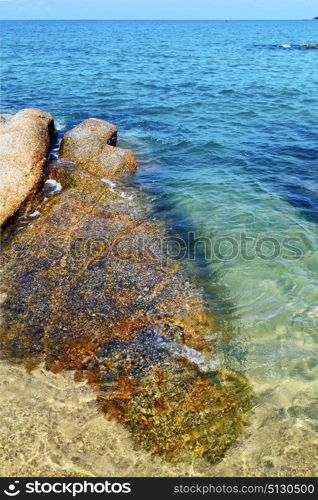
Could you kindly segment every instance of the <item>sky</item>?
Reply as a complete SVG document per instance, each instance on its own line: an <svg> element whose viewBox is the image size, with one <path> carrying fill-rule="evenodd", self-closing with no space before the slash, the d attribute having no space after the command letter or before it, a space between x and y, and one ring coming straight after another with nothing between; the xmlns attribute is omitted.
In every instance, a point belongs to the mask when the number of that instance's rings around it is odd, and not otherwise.
<svg viewBox="0 0 318 500"><path fill-rule="evenodd" d="M308 19L318 16L318 0L0 0L0 19L178 19L182 20L187 19L208 19L212 20L221 19Z"/></svg>

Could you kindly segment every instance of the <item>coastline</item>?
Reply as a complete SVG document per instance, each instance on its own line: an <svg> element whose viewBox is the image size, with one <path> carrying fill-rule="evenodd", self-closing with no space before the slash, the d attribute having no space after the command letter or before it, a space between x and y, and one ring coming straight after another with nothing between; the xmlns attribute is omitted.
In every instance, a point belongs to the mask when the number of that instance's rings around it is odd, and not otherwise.
<svg viewBox="0 0 318 500"><path fill-rule="evenodd" d="M244 374L253 390L252 411L246 427L216 466L182 453L183 469L173 461L167 462L135 445L128 429L103 414L96 434L89 426L89 417L95 422L96 399L101 388L85 384L90 356L74 359L75 371L47 372L37 340L38 358L24 366L4 360L1 364L4 400L0 416L4 423L2 470L13 471L34 467L44 471L102 476L110 471L116 475L134 473L134 463L137 473L218 476L317 476L318 445L317 440L318 294L317 125L316 89L314 74L317 35L315 22L169 22L11 22L2 23L4 52L2 91L4 110L13 113L32 104L54 112L59 136L91 115L119 125L119 145L135 151L140 167L128 181L107 178L91 182L91 190L103 183L115 201L137 196L139 207L153 206L154 212L170 236L179 235L187 242L189 233L204 243L186 265L196 290L203 290L204 302L214 321L207 345L188 352L204 371L224 363L226 367ZM24 271L38 272L47 261L37 259L44 241L40 220L54 214L56 239L70 216L78 219L74 212L74 198L68 190L76 190L78 212L88 215L89 197L72 175L56 174L59 161L66 167L67 162L59 160L50 163L51 177L39 193L39 211L32 200L24 206L30 213L19 218L17 232L34 227L34 266L20 264L10 306L20 319L25 296L35 290L31 277L21 278ZM43 273L42 301L35 300L35 308L52 307L52 294L45 292L58 281L47 281ZM61 309L66 318L62 328L67 328L72 294L57 295L55 311ZM27 347L29 332L20 336L22 320L12 337L11 350ZM113 351L121 358L124 351L136 353L136 342L123 342L123 338ZM88 325L96 312L89 309L95 294L85 293L89 310L80 316ZM73 440L60 422L73 420L74 431L84 429ZM62 197L72 203L58 214L53 208ZM94 359L97 367L102 365L102 354L110 362L110 350L104 349ZM102 204L93 208L101 219L112 211ZM63 259L67 275L79 266ZM74 237L79 255L88 250ZM38 424L40 449L32 437ZM159 356L148 341L148 355ZM60 324L49 314L43 315L49 323ZM46 355L54 350L46 338ZM99 249L100 241L93 240L91 250ZM41 400L41 391L47 395L48 404ZM62 398L66 385L70 400ZM0 303L6 298L6 291L0 293ZM62 250L58 241L53 255ZM99 312L107 313L100 300ZM126 300L122 287L118 287L122 299ZM113 283L122 275L115 271ZM68 353L62 363L70 365ZM103 329L97 326L95 322L94 334ZM115 442L110 430L120 437ZM127 218L125 210L116 214ZM54 353L50 360L62 357ZM136 358L144 357L144 350Z"/></svg>
<svg viewBox="0 0 318 500"><path fill-rule="evenodd" d="M304 477L315 476L314 457L318 450L318 444L315 435L315 419L312 408L315 395L309 383L307 397L303 396L303 385L295 386L294 394L282 399L281 394L282 387L279 381L256 383L257 391L254 397L253 412L248 425L219 463L212 465L202 458L194 457L185 450L176 460L166 461L136 445L129 430L100 411L96 402L96 387L86 384L85 371L76 369L76 365L65 371L56 370L48 371L43 362L36 362L29 374L23 366L2 361L0 367L3 402L0 412L2 421L7 425L1 440L3 452L2 461L5 465L1 473L6 476L88 476L97 477L105 475L120 476L125 469L123 477L172 476L224 477L289 476L300 474ZM72 186L76 177L81 190L88 178L94 187L96 181L84 173L70 168L69 164L54 160L45 174L53 186L51 205L60 195L60 188L55 192L57 186ZM127 189L124 182L118 185L109 179L105 184L111 193L118 190L120 197L128 201L137 193ZM307 426L300 425L300 420L305 415L307 420ZM146 206L148 202L142 195L138 202ZM45 205L40 208L39 216L44 217ZM38 439L34 435L34 428L38 429ZM33 223L32 216L25 227ZM14 421L10 421L11 414L15 415ZM291 390L286 383L286 391ZM295 401L290 407L290 400Z"/></svg>
<svg viewBox="0 0 318 500"><path fill-rule="evenodd" d="M125 188L124 177L138 168L133 153L116 147L117 130L112 124L89 118L64 135L60 151L62 156L46 168L42 202L36 206L22 230L7 234L2 253L2 308L1 345L4 358L25 366L33 372L41 363L51 372L75 371L75 379L98 387L98 408L130 430L137 445L170 461L188 452L195 457L203 457L211 463L219 461L246 426L250 408L251 390L244 376L226 369L217 360L207 364L203 353L214 350L206 338L212 327L212 318L208 315L200 289L188 277L180 262L170 257L168 251L161 244L165 236L163 223L153 217L151 207L139 190ZM9 135L11 122L31 113L31 122L43 112L31 109L18 113L15 118L9 118L2 127L3 132L8 122ZM15 134L12 141L14 158L14 145L18 144ZM28 148L24 154L34 158Z"/></svg>

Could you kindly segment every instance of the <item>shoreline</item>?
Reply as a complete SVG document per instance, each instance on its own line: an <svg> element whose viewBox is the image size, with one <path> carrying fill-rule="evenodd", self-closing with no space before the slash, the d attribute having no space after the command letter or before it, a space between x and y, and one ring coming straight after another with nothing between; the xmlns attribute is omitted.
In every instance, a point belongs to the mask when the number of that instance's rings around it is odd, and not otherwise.
<svg viewBox="0 0 318 500"><path fill-rule="evenodd" d="M99 408L131 431L136 444L169 461L186 452L216 463L246 426L250 406L251 390L244 376L226 369L216 362L205 365L204 352L214 350L206 338L212 327L212 319L206 309L201 291L188 277L180 262L174 261L160 244L165 234L165 226L152 215L152 208L140 190L125 186L124 177L138 168L133 153L116 147L117 131L113 125L96 119L88 119L64 135L58 159L51 162L46 173L43 201L30 216L32 220L5 243L3 250L2 310L4 317L1 337L2 351L7 359L18 361L33 371L41 362L52 373L75 370L76 381L86 379L90 385L97 386L99 394L97 398ZM119 190L115 183L120 182Z"/></svg>
<svg viewBox="0 0 318 500"><path fill-rule="evenodd" d="M15 249L21 256L24 243L28 251L14 272L9 261L4 282L11 276L7 316L16 312L17 322L11 319L10 348L3 349L21 357L28 344L39 358L26 367L3 362L1 371L5 396L0 413L5 433L0 442L7 454L0 462L2 471L19 466L51 470L66 468L75 474L79 467L93 475L134 473L133 463L139 475L167 474L217 476L304 477L318 474L317 408L318 402L318 280L317 129L316 84L313 71L316 49L302 49L296 46L318 42L316 24L302 21L267 22L29 22L2 22L4 58L3 62L2 109L14 113L25 106L36 105L53 113L60 140L65 132L92 115L119 126L119 146L135 151L140 168L124 181L84 174L82 188L75 168L71 171L61 159L50 164L51 177L39 194L39 205L18 221ZM138 300L147 305L146 293L134 293L134 302L125 293L131 274L114 271L110 281L103 270L111 259L96 259L88 267L95 277L85 286L86 274L78 275L78 268L107 241L101 227L107 223L115 231L114 208L105 200L88 209L94 187L124 208L116 210L118 231L135 216L123 207L131 201L159 220L167 232L166 247L176 240L185 251L187 274L214 320L206 347L191 348L178 340L165 344L157 329L155 350L148 329L147 349L140 350L137 359L164 356L172 368L171 355L184 353L203 373L219 366L244 374L253 390L252 408L246 428L216 466L182 453L183 465L165 461L133 443L130 430L104 414L96 432L88 426L95 423L96 397L114 392L114 381L103 378L102 386L84 385L91 362L102 369L102 356L114 369L114 378L120 369L112 355L132 354L134 360L142 331L134 330L111 349L97 350L83 341L77 344L86 352L74 359L75 369L54 374L42 367L54 365L54 359L70 366L70 352L59 339L72 331L82 337L81 323L91 330L95 339L111 330L108 318L117 311L134 310ZM137 246L137 236L116 247L128 270L128 259ZM166 265L149 252L148 271L157 267L169 281ZM101 283L106 277L111 287L119 280L114 303L106 289L105 302ZM54 231L55 237L50 252L56 263L56 272L45 272L54 265L43 252ZM182 302L177 294L170 294L171 311ZM73 441L66 428L71 420L78 435ZM72 225L81 217L85 218L87 229ZM91 403L83 404L85 391L92 390ZM25 327L29 319L36 328L34 336ZM69 381L69 405L64 390L65 376ZM35 429L39 427L38 439L32 439L32 414ZM33 308L25 302L27 295L35 298ZM69 310L74 306L78 320L72 320ZM73 226L75 232L67 238L62 234ZM43 464L37 447L43 443ZM15 4L4 1L0 8L9 8ZM59 161L68 172L57 172ZM169 325L180 324L169 314ZM121 397L131 389L121 386ZM133 265L139 271L141 255ZM136 271L136 286L143 274ZM4 300L6 291L0 291L0 302ZM41 348L42 327L46 334ZM110 428L119 439L114 443ZM63 270L70 286L66 288ZM57 353L50 338L56 340ZM87 349L96 353L90 358Z"/></svg>
<svg viewBox="0 0 318 500"><path fill-rule="evenodd" d="M202 477L316 477L316 467L314 457L318 447L315 429L299 427L296 417L292 426L286 427L287 423L267 400L268 387L264 387L263 396L256 394L257 400L266 404L257 405L249 426L219 464L211 465L204 460L184 456L182 464L167 462L135 446L128 431L96 410L96 390L82 382L75 382L73 372L54 374L39 366L31 375L21 366L11 366L6 362L0 362L0 383L3 403L0 410L1 420L6 424L0 440L1 448L0 458L2 465L0 475L4 477L28 476L33 477L104 477ZM273 452L276 458L273 463Z"/></svg>

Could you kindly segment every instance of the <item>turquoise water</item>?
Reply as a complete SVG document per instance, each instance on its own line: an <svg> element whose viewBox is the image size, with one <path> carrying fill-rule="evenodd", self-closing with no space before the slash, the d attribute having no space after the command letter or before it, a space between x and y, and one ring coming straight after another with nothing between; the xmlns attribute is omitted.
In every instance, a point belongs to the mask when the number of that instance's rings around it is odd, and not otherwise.
<svg viewBox="0 0 318 500"><path fill-rule="evenodd" d="M61 133L86 117L95 116L115 123L119 127L121 144L134 150L138 156L140 169L131 182L141 185L152 194L158 215L164 218L176 233L184 237L191 231L203 241L196 248L191 270L200 278L210 307L218 319L217 328L221 341L219 348L235 366L246 372L254 386L259 405L267 408L261 419L282 408L291 416L286 425L295 426L295 446L297 450L297 428L312 428L314 416L299 412L296 421L291 409L300 394L306 393L310 401L317 397L318 380L318 256L317 251L318 223L318 105L318 50L297 49L294 45L318 42L318 23L306 21L266 22L183 22L50 21L44 22L2 22L2 110L8 113L30 105L46 109L54 115ZM204 243L213 247L213 251L204 252Z"/></svg>

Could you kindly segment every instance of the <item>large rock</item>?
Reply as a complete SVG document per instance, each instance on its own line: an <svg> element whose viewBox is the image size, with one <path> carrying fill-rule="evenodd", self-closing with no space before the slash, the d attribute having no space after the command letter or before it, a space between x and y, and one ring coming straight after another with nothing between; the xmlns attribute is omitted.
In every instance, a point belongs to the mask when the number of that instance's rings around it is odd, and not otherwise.
<svg viewBox="0 0 318 500"><path fill-rule="evenodd" d="M13 116L8 118L4 115L0 121L0 226L22 206L36 191L43 176L43 171L46 161L52 136L54 133L54 123L51 115L38 109L24 109Z"/></svg>
<svg viewBox="0 0 318 500"><path fill-rule="evenodd" d="M204 336L212 328L212 319L205 309L201 292L189 279L177 262L166 254L164 247L167 236L162 222L152 217L149 202L141 191L118 184L109 185L77 167L60 163L49 170L49 179L44 186L63 186L62 192L51 196L45 191L46 201L38 207L39 216L32 218L32 222L3 245L2 260L4 271L1 289L9 296L2 308L6 311L6 349L14 346L12 353L17 358L31 358L45 360L47 367L56 371L68 368L77 369L88 354L92 355L101 342L120 337L124 339L133 332L145 325L171 323L179 327L188 345L197 348L205 345ZM47 348L42 351L43 341Z"/></svg>
<svg viewBox="0 0 318 500"><path fill-rule="evenodd" d="M206 309L201 289L184 271L182 263L169 255L166 243L169 237L162 222L153 216L151 206L145 195L136 188L126 186L118 181L109 183L72 164L60 160L50 166L48 181L44 184L45 196L32 222L5 242L2 258L3 268L0 291L3 321L0 334L3 357L15 363L24 362L30 369L42 362L52 372L73 369L78 379L86 376L89 383L98 386L100 408L132 431L136 443L168 459L187 453L206 458L211 462L219 460L243 429L250 406L250 389L244 377L223 368L208 338L213 328L213 319Z"/></svg>
<svg viewBox="0 0 318 500"><path fill-rule="evenodd" d="M137 163L134 154L132 151L115 147L117 139L117 130L115 126L107 122L97 119L91 118L86 120L65 134L63 138L60 150L60 157L73 162L95 175L101 177L113 178L132 173L137 169Z"/></svg>
<svg viewBox="0 0 318 500"><path fill-rule="evenodd" d="M218 461L244 428L250 405L250 390L247 382L241 375L224 370L207 339L213 328L213 322L205 307L201 289L187 276L180 263L170 258L162 244L168 236L162 223L152 216L151 207L144 195L137 190L118 184L109 185L86 172L68 164L57 164L50 172L50 186L61 185L64 189L56 195L46 195L47 200L39 207L39 215L5 244L2 257L3 269L0 291L4 300L2 306L3 322L1 332L2 355L12 361L25 363L30 369L42 361L53 372L74 369L79 380L85 373L89 383L98 386L100 408L132 431L135 442L169 460L187 452L213 462Z"/></svg>

